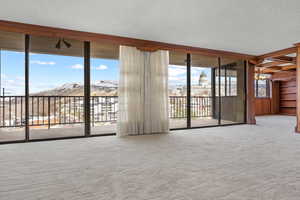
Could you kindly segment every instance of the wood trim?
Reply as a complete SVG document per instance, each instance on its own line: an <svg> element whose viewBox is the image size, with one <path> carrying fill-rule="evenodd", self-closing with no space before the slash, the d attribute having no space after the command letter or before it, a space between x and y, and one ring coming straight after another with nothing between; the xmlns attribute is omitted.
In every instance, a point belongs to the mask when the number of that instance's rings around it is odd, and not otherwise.
<svg viewBox="0 0 300 200"><path fill-rule="evenodd" d="M296 132L300 133L300 46L297 46L297 50L296 65L296 112L297 120L296 129L295 127Z"/></svg>
<svg viewBox="0 0 300 200"><path fill-rule="evenodd" d="M262 59L277 57L287 55L293 53L297 52L296 51L296 47L292 47L288 48L272 52L258 56L257 55L257 59L261 60Z"/></svg>
<svg viewBox="0 0 300 200"><path fill-rule="evenodd" d="M292 69L296 69L296 65L285 65L287 66L283 66L282 69L284 71L291 70Z"/></svg>
<svg viewBox="0 0 300 200"><path fill-rule="evenodd" d="M295 63L294 57L286 56L280 56L273 58L269 58L273 61L284 61L288 63L292 62Z"/></svg>
<svg viewBox="0 0 300 200"><path fill-rule="evenodd" d="M257 67L261 67L265 68L270 67L279 66L277 65L288 63L284 61L273 61L275 62L270 62L262 64L258 64Z"/></svg>
<svg viewBox="0 0 300 200"><path fill-rule="evenodd" d="M271 81L271 89L272 87L271 91L272 95L271 93L271 114L279 114L280 96L280 82L278 81Z"/></svg>
<svg viewBox="0 0 300 200"><path fill-rule="evenodd" d="M246 77L247 75L247 98L246 96L247 100L247 124L256 124L255 113L255 103L254 86L255 66L255 65L252 64L248 62L247 63L247 69L246 67L247 72Z"/></svg>
<svg viewBox="0 0 300 200"><path fill-rule="evenodd" d="M217 56L235 58L250 60L251 59L255 59L255 56L251 55L221 50L217 50L187 46L160 42L147 40L137 39L126 37L116 36L104 34L79 31L37 25L15 22L0 20L0 30L5 31L15 32L27 34L40 36L57 37L61 37L83 41L107 42L120 45L124 45L133 46L154 51L159 49L162 50L171 50L205 55L210 56Z"/></svg>
<svg viewBox="0 0 300 200"><path fill-rule="evenodd" d="M270 60L275 61L281 61L282 62L295 64L295 60L294 57L286 56L280 56L278 57L270 58Z"/></svg>

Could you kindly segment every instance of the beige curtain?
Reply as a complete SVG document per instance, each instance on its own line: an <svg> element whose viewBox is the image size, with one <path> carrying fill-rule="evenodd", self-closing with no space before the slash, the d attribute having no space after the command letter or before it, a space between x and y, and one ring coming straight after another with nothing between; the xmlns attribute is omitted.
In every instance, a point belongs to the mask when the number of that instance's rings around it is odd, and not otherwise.
<svg viewBox="0 0 300 200"><path fill-rule="evenodd" d="M120 65L119 92L118 90L119 102L119 112L117 124L117 136L134 135L139 135L157 133L165 133L169 131L168 102L168 70L169 58L168 51L145 52L139 50L134 47L121 46L119 55Z"/></svg>

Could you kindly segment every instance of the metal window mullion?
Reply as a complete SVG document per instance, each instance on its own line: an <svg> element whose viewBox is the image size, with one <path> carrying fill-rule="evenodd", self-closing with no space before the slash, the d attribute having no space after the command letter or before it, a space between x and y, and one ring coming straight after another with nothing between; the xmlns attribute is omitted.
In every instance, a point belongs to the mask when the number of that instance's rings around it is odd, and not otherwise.
<svg viewBox="0 0 300 200"><path fill-rule="evenodd" d="M25 141L29 141L29 60L30 42L30 37L27 33L25 36Z"/></svg>
<svg viewBox="0 0 300 200"><path fill-rule="evenodd" d="M219 96L218 94L219 102L218 100L219 105L217 106L219 106L218 121L218 125L222 124L221 123L221 97L222 99L221 94L221 59L222 58L218 57L218 90Z"/></svg>
<svg viewBox="0 0 300 200"><path fill-rule="evenodd" d="M191 53L190 55L188 52L186 61L187 71L187 100L186 98L187 104L187 109L186 107L187 115L187 128L190 128L191 126Z"/></svg>
<svg viewBox="0 0 300 200"><path fill-rule="evenodd" d="M225 85L224 91L225 89L225 95L223 96L228 96L227 93L227 66L225 66L224 69Z"/></svg>
<svg viewBox="0 0 300 200"><path fill-rule="evenodd" d="M84 117L85 127L85 136L89 136L91 134L90 117L90 42L86 41L84 43L84 113L85 119Z"/></svg>

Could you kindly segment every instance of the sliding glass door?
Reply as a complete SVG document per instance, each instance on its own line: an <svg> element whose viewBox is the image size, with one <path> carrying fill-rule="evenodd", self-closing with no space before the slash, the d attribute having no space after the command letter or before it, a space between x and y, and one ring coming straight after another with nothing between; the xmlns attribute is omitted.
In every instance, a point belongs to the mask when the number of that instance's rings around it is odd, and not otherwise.
<svg viewBox="0 0 300 200"><path fill-rule="evenodd" d="M183 128L192 128L223 125L241 123L245 123L245 101L246 97L245 70L245 62L242 60L236 60L211 56L207 56L195 54L186 54L175 52L170 52L169 81L170 115L170 129Z"/></svg>
<svg viewBox="0 0 300 200"><path fill-rule="evenodd" d="M96 135L107 134L116 132L116 126L118 111L118 91L119 69L119 63L118 58L119 50L119 46L111 44L91 42L91 60L90 73L91 77L90 86L90 118L91 134Z"/></svg>
<svg viewBox="0 0 300 200"><path fill-rule="evenodd" d="M218 125L218 120L215 113L216 111L215 107L218 107L218 102L215 101L216 96L215 95L215 89L214 70L218 68L218 58L216 57L199 55L197 54L192 54L191 57L191 100L190 98L191 104L191 127L196 127L211 126Z"/></svg>
<svg viewBox="0 0 300 200"><path fill-rule="evenodd" d="M118 45L106 43L87 42L64 38L35 36L0 31L0 142L37 140L58 138L79 137L94 135L112 134L116 132L116 127L118 112L119 49ZM245 70L245 61L195 54L188 54L184 52L169 51L169 116L171 129L192 128L233 124L245 122L245 101L246 97Z"/></svg>
<svg viewBox="0 0 300 200"><path fill-rule="evenodd" d="M242 60L236 60L223 58L221 61L221 71L220 75L221 81L221 118L221 124L226 124L245 123L245 103L246 95L245 86L246 88L245 79L245 62Z"/></svg>
<svg viewBox="0 0 300 200"><path fill-rule="evenodd" d="M170 127L171 129L178 128L187 128L187 77L186 54L179 52L170 52L170 63L168 71L169 77L169 107Z"/></svg>
<svg viewBox="0 0 300 200"><path fill-rule="evenodd" d="M83 42L60 38L31 36L30 41L29 81L29 130L30 139L39 139L56 138L76 136L84 136L84 130L84 75Z"/></svg>
<svg viewBox="0 0 300 200"><path fill-rule="evenodd" d="M25 35L23 34L0 31L0 99L0 142L4 142L21 140L25 140L25 69L24 65L25 55Z"/></svg>

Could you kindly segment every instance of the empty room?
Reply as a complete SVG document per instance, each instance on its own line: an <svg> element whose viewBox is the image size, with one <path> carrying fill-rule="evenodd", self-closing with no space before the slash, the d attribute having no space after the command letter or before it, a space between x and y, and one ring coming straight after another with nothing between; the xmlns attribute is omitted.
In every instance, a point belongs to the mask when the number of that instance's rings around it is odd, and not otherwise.
<svg viewBox="0 0 300 200"><path fill-rule="evenodd" d="M44 0L34 1L2 0L0 10L0 200L202 200L300 200L300 1L296 0L222 0L171 0L157 1L135 0L111 1L97 0L75 1Z"/></svg>

